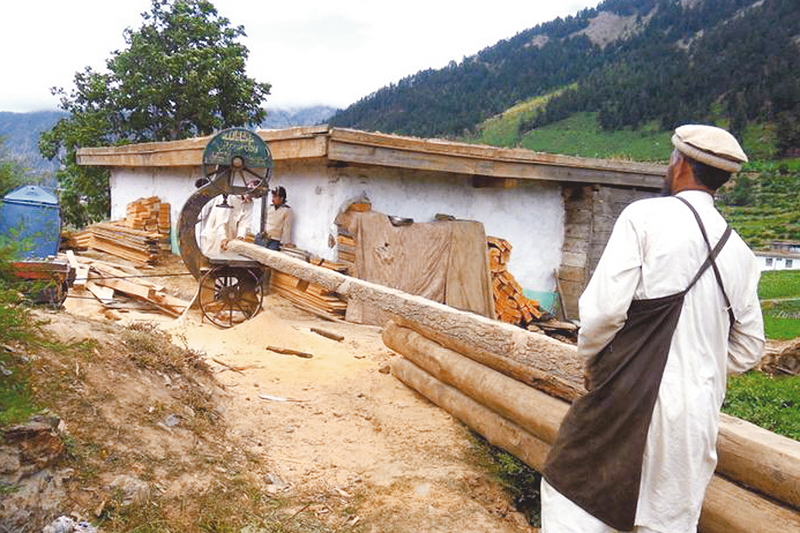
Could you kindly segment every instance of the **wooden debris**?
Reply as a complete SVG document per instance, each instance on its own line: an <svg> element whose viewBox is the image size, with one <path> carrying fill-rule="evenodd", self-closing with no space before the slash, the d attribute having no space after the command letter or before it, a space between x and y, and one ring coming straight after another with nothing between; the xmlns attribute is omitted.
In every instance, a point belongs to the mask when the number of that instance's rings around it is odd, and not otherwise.
<svg viewBox="0 0 800 533"><path fill-rule="evenodd" d="M507 268L510 257L511 247L509 242L499 238L488 236L487 241L491 279L495 305L495 317L499 320L524 327L541 318L542 314L539 308L539 302L528 298L524 294L522 288Z"/></svg>
<svg viewBox="0 0 800 533"><path fill-rule="evenodd" d="M84 272L85 287L92 294L105 306L114 306L116 295L121 294L135 299L172 316L178 317L189 306L188 302L165 293L163 288L145 280L132 281L142 274L129 267L113 265L103 261L85 258L71 254L70 262L76 267L76 271Z"/></svg>
<svg viewBox="0 0 800 533"><path fill-rule="evenodd" d="M212 358L213 361L222 366L227 370L230 370L238 373L243 374L243 370L247 369L244 367L235 367L224 362L223 362L216 358Z"/></svg>
<svg viewBox="0 0 800 533"><path fill-rule="evenodd" d="M293 355L304 358L313 358L313 354L306 352L285 348L278 347L274 346L267 346L267 350L277 353L288 355Z"/></svg>
<svg viewBox="0 0 800 533"><path fill-rule="evenodd" d="M340 335L330 332L317 328L312 328L309 329L313 332L338 342L342 341L344 338L344 336Z"/></svg>

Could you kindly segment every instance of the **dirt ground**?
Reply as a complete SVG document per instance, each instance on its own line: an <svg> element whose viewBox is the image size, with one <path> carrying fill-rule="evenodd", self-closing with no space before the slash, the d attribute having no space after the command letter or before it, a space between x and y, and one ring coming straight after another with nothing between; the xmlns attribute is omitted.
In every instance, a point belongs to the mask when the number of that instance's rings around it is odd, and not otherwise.
<svg viewBox="0 0 800 533"><path fill-rule="evenodd" d="M169 333L175 343L203 354L219 387L214 394L215 410L224 420L224 436L207 443L208 450L222 449L241 459L235 468L246 471L267 497L290 502L289 516L313 512L328 528L313 531L414 532L536 532L513 507L502 487L477 464L474 440L462 424L390 375L387 364L395 355L381 343L380 328L325 320L298 309L276 295L265 295L263 310L254 318L227 331L204 321L195 309L177 320L156 312L120 308L111 313L85 294L71 294L61 312L48 314L50 332L66 342L117 334L120 326L147 323ZM191 494L193 485L209 486L208 476L229 471L234 467L217 462L205 472L197 471L198 436L165 425L153 418L153 422L137 432L138 446L165 462L145 467L141 459L124 461L127 469L142 474L167 497ZM116 371L95 371L90 385L80 385L117 396L116 409L150 413L180 412L165 399L157 402L161 374L168 386L175 386L167 371L148 378L155 390L147 390L132 368L127 371L131 381L119 377L126 372L122 366ZM186 270L177 258L144 273L165 286L174 295L190 300L197 285L191 276L177 276ZM267 350L269 345L312 353L312 358L284 355ZM345 337L339 342L310 331L317 328ZM196 465L177 473L167 462ZM114 414L110 407L105 420L123 419L131 415ZM98 486L111 483L111 472L97 478ZM79 421L65 420L68 429Z"/></svg>

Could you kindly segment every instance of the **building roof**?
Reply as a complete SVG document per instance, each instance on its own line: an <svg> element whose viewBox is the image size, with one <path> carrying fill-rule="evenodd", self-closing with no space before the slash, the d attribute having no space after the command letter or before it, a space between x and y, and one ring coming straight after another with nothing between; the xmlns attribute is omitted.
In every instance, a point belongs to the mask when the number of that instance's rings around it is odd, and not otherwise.
<svg viewBox="0 0 800 533"><path fill-rule="evenodd" d="M425 139L325 126L313 126L261 131L257 133L269 146L276 164L282 161L322 158L333 164L367 166L377 166L462 174L500 179L516 179L587 183L633 187L645 189L660 189L667 168L663 165L616 160L595 159L544 153L515 148L501 148L436 139ZM80 148L76 154L79 165L118 167L169 167L200 166L204 149L210 136L168 142L145 143L112 147Z"/></svg>

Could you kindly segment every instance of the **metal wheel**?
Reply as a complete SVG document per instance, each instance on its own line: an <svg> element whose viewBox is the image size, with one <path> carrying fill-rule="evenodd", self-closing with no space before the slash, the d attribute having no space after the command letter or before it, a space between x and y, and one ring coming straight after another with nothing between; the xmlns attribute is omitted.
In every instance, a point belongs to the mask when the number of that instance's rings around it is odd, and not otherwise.
<svg viewBox="0 0 800 533"><path fill-rule="evenodd" d="M204 151L202 165L202 176L205 181L226 198L230 194L243 194L247 192L255 192L254 196L259 197L266 194L272 173L273 162L271 153L267 145L253 132L240 128L231 128L216 135L208 144Z"/></svg>
<svg viewBox="0 0 800 533"><path fill-rule="evenodd" d="M244 267L235 267L223 265L213 268L204 275L200 282L200 292L199 303L203 315L216 325L225 328L230 328L247 320L255 315L261 309L263 293L260 272Z"/></svg>

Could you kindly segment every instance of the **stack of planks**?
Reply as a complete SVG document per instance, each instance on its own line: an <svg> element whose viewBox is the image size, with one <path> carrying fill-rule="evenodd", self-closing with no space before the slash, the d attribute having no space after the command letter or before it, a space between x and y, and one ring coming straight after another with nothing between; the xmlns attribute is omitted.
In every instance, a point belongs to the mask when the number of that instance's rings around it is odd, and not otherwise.
<svg viewBox="0 0 800 533"><path fill-rule="evenodd" d="M156 232L164 234L169 234L170 228L170 203L162 202L158 196L152 196L154 197L142 198L128 204L126 208L126 217L121 223L127 227L134 229L151 232Z"/></svg>
<svg viewBox="0 0 800 533"><path fill-rule="evenodd" d="M64 256L77 273L72 288L80 292L85 291L93 295L104 307L111 308L119 307L118 296L123 295L134 299L173 317L178 317L187 307L189 303L164 292L164 288L141 278L142 274L134 268L110 263L100 260L85 258L76 255L69 249Z"/></svg>
<svg viewBox="0 0 800 533"><path fill-rule="evenodd" d="M279 271L273 271L270 275L270 290L282 296L300 308L322 317L335 320L343 320L347 309L347 303L337 293L327 290L320 286ZM347 266L319 259L311 259L309 263L342 273Z"/></svg>
<svg viewBox="0 0 800 533"><path fill-rule="evenodd" d="M83 231L74 236L75 243L82 248L93 248L142 265L156 263L161 254L170 250L170 204L161 202L156 196L137 200L127 205L127 215L124 220L90 225Z"/></svg>
<svg viewBox="0 0 800 533"><path fill-rule="evenodd" d="M525 327L541 317L538 302L530 299L525 296L522 288L507 268L512 247L508 241L495 237L487 236L487 242L490 270L495 306L495 315L498 320Z"/></svg>

